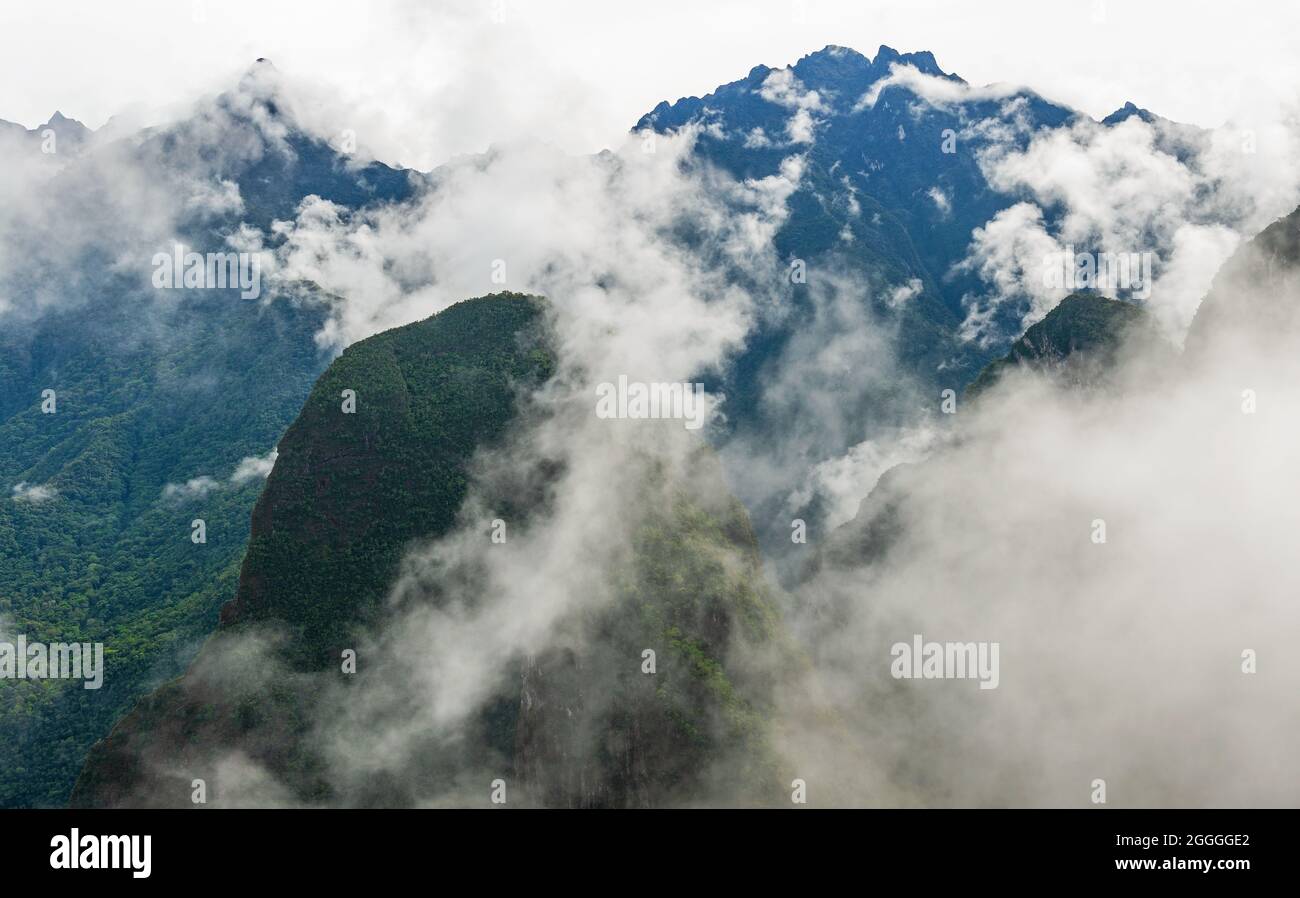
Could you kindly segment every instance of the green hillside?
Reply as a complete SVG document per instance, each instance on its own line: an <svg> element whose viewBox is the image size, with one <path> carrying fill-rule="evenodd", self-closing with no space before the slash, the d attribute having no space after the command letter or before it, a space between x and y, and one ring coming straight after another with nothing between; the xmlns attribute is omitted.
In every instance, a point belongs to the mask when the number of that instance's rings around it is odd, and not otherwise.
<svg viewBox="0 0 1300 898"><path fill-rule="evenodd" d="M73 799L79 805L187 804L190 774L212 776L212 757L236 749L266 767L298 800L351 805L412 803L477 758L498 757L511 766L532 802L551 805L631 805L660 803L708 777L713 786L765 799L774 794L774 759L766 744L766 682L730 658L737 645L781 643L778 615L765 586L754 538L743 508L722 488L719 466L704 446L686 482L670 481L652 456L644 461L644 512L633 556L609 569L612 600L600 611L566 623L588 648L587 653L546 652L517 662L515 685L467 726L460 755L450 756L432 744L422 769L398 783L378 777L348 793L332 781L308 738L318 697L339 677L339 650L355 644L359 629L382 622L385 598L407 548L449 530L469 487L469 463L475 451L504 439L520 397L553 373L541 300L513 293L460 302L433 318L354 343L321 377L301 413L279 444L280 454L253 515L253 528L235 599L222 610L222 625L189 672L146 698L90 755ZM239 645L240 636L269 628L283 634L274 649L287 672L268 683L254 675L209 674ZM652 678L639 674L641 651L656 646L662 671ZM343 390L356 391L356 414L342 413ZM591 701L595 690L620 697L612 703Z"/></svg>
<svg viewBox="0 0 1300 898"><path fill-rule="evenodd" d="M0 336L0 394L6 404L0 416L0 628L8 641L21 634L35 642L103 642L106 670L102 689L86 690L78 680L6 680L0 688L0 729L8 761L0 770L0 806L65 804L87 749L150 687L182 670L216 621L217 609L232 594L247 535L248 513L262 485L259 477L233 482L231 476L243 458L267 455L327 360L312 340L320 318L286 302L264 307L221 292L220 296L191 298L169 310L158 309L157 329L141 329L134 302L109 293L84 310L46 317L32 334L9 330ZM167 487L206 477L212 482L187 495L166 494ZM199 518L206 524L206 544L191 541L191 522ZM13 491L21 484L43 490L40 502ZM56 393L55 413L40 410L45 389Z"/></svg>

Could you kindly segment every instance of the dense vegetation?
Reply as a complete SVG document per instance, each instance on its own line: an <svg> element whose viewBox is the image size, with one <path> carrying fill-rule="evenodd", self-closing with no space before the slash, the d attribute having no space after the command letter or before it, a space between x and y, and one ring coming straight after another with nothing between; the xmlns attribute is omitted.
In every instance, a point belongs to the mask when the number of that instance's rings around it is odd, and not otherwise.
<svg viewBox="0 0 1300 898"><path fill-rule="evenodd" d="M540 344L543 322L540 301L520 295L506 294L459 304L432 318L366 339L349 347L318 380L297 420L285 431L276 465L254 510L252 531L236 594L222 612L223 630L232 634L258 623L280 623L288 635L282 647L285 662L298 671L318 670L343 645L355 645L347 636L373 612L391 584L403 551L416 539L439 535L450 527L467 489L466 465L477 447L501 436L512 416L517 391L548 376L553 360ZM208 739L235 743L269 717L296 719L306 715L311 697L286 689L266 696L228 694L196 696L183 681L173 681L148 698L93 751L74 801L104 804L124 795L150 774L141 759L182 755L168 728L171 717L206 722ZM290 732L276 748L282 773L308 779ZM343 414L343 390L355 391L355 413ZM262 702L260 712L247 706Z"/></svg>
<svg viewBox="0 0 1300 898"><path fill-rule="evenodd" d="M210 752L239 749L268 767L300 800L366 804L410 802L419 782L385 783L381 776L354 794L338 795L306 739L320 677L338 677L339 650L357 642L357 629L376 620L407 548L448 531L467 492L471 456L503 437L522 396L552 372L540 301L514 293L460 302L431 319L377 335L352 346L328 368L279 446L281 453L258 504L237 598L223 611L223 626L189 674L145 699L91 754L73 800L78 804L186 804L189 780L160 770L208 770ZM735 775L757 795L775 796L772 753L766 748L764 684L727 659L733 644L779 641L779 619L763 584L760 560L744 509L723 490L717 463L702 446L696 484L666 484L650 458L646 486L648 512L629 561L613 573L615 597L603 611L570 623L589 636L587 653L549 652L520 662L515 686L465 733L465 743L507 757L538 804L651 805L694 783L724 757L736 758ZM266 625L285 635L275 651L293 673L270 685L214 685L202 672L206 656L229 648L243 630ZM454 777L456 767L432 746L419 778ZM642 648L658 647L661 674L649 678L639 673ZM341 392L356 390L356 414L341 413ZM615 699L596 704L589 697L608 691Z"/></svg>
<svg viewBox="0 0 1300 898"><path fill-rule="evenodd" d="M40 296L42 303L18 304L0 314L0 639L103 642L107 669L102 689L89 691L67 681L0 681L0 737L7 749L0 775L0 807L64 804L88 749L144 692L181 671L216 624L218 608L233 595L248 533L248 514L263 484L260 477L231 481L240 460L272 451L330 356L314 342L329 300L311 285L293 285L293 294L247 300L230 290L152 291L138 275L158 246L132 246L128 257L91 243L70 258L0 271L0 284L10 296ZM179 221L179 239L199 251L226 249L225 237L245 221L266 228L273 218L287 218L309 193L351 207L403 198L412 192L408 173L378 164L353 165L325 143L290 129L280 147L263 146L263 133L242 104L223 94L186 122L76 157L47 187L44 200L69 220L103 213L94 154L116 154L165 180L209 177L237 183L244 206L224 217ZM206 523L206 544L191 542L193 519ZM168 496L165 489L205 477L194 490ZM44 390L55 391L55 414L40 410ZM10 235L14 240L36 240L40 235ZM268 104L259 116L278 114Z"/></svg>
<svg viewBox="0 0 1300 898"><path fill-rule="evenodd" d="M500 437L511 419L517 392L550 376L552 359L541 343L541 301L516 293L458 303L433 318L361 341L348 348L318 380L303 410L280 442L280 457L253 514L253 529L236 598L223 613L223 624L235 626L269 619L293 624L298 635L291 653L296 663L313 665L337 656L355 622L383 596L393 579L402 552L412 540L441 534L451 526L468 487L466 465L476 449ZM343 414L343 390L355 391L355 413Z"/></svg>
<svg viewBox="0 0 1300 898"><path fill-rule="evenodd" d="M248 512L262 485L260 477L233 484L230 478L242 458L268 454L325 360L311 339L320 319L288 305L262 306L225 295L188 302L162 318L164 332L134 335L131 302L107 302L80 313L47 317L37 334L0 337L0 392L5 402L0 430L0 615L6 640L21 634L36 642L104 642L106 672L102 689L86 691L78 681L5 681L0 687L0 737L6 746L6 763L0 770L0 805L63 804L90 743L102 736L152 682L176 674L214 625L218 607L231 595L247 534ZM206 476L215 483L188 496L165 496L165 487ZM35 502L11 493L18 483L43 487L51 497ZM41 412L42 390L55 390L56 412ZM193 519L206 523L206 544L191 541Z"/></svg>

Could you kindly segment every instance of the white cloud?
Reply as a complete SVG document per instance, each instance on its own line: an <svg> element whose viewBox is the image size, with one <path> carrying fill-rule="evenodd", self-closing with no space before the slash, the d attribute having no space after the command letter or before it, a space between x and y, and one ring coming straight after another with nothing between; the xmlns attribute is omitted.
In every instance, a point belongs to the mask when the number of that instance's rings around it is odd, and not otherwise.
<svg viewBox="0 0 1300 898"><path fill-rule="evenodd" d="M230 476L223 480L207 475L201 475L181 483L168 483L163 490L163 498L170 500L180 502L204 498L213 492L240 486L255 480L264 479L269 476L279 451L273 448L266 456L247 456L240 461Z"/></svg>
<svg viewBox="0 0 1300 898"><path fill-rule="evenodd" d="M963 338L970 340L987 340L995 336L988 328L1002 300L1025 297L1031 306L1024 318L1025 325L1033 323L1050 311L1068 292L1062 288L1054 288L1045 283L1042 274L1046 258L1061 251L1061 247L1045 226L1042 210L1031 202L1020 202L1000 212L989 222L973 231L969 253L960 266L976 271L990 288L995 299L987 302L971 302L963 328Z"/></svg>
<svg viewBox="0 0 1300 898"><path fill-rule="evenodd" d="M891 308L896 308L900 307L920 293L923 287L922 281L918 278L910 278L906 284L898 286L889 295L887 301Z"/></svg>
<svg viewBox="0 0 1300 898"><path fill-rule="evenodd" d="M861 499L869 494L883 473L897 465L919 461L931 453L937 442L938 432L928 425L923 424L867 440L853 446L844 454L819 463L813 468L803 492L796 499L795 505L805 504L815 496L821 497L827 504L824 526L829 530L843 525L856 515Z"/></svg>
<svg viewBox="0 0 1300 898"><path fill-rule="evenodd" d="M947 216L951 211L951 203L948 197L939 187L935 186L930 188L927 194L935 205L941 216Z"/></svg>
<svg viewBox="0 0 1300 898"><path fill-rule="evenodd" d="M1024 89L1006 84L995 84L982 87L974 87L962 81L945 78L920 72L915 66L894 64L887 76L876 81L867 92L856 101L851 110L856 113L874 108L884 90L893 87L900 87L915 94L933 106L945 108L966 103L1009 98Z"/></svg>
<svg viewBox="0 0 1300 898"><path fill-rule="evenodd" d="M1284 561L1300 518L1300 483L1291 475L1300 411L1295 330L1271 349L1258 324L1241 343L1230 330L1210 335L1210 347L1168 368L1151 369L1148 358L1120 356L1113 389L1086 393L1029 376L1011 376L977 404L964 404L950 433L919 466L896 472L892 485L866 507L856 544L799 593L797 607L816 609L804 622L819 686L851 735L820 735L798 706L790 707L790 764L814 777L854 768L840 784L846 804L1007 807L1087 807L1092 779L1105 778L1112 806L1292 806L1300 797L1300 783L1290 770L1297 720L1276 710L1288 706L1300 668L1288 638L1300 573ZM890 677L890 645L919 633L927 639L999 642L1002 662L998 689L983 693L968 682L901 682ZM1253 302L1293 309L1297 291L1246 281L1224 285L1225 323L1237 315L1249 330ZM1244 376L1270 404L1247 416L1241 411ZM1259 657L1258 673L1243 673L1243 654ZM1106 525L1105 543L1093 541L1098 519Z"/></svg>
<svg viewBox="0 0 1300 898"><path fill-rule="evenodd" d="M181 501L205 498L209 493L223 488L223 484L211 476L202 475L180 483L167 483L163 490L163 497L170 500Z"/></svg>
<svg viewBox="0 0 1300 898"><path fill-rule="evenodd" d="M235 485L240 485L249 481L268 477L278 456L278 450L274 449L264 456L249 456L242 459L230 477L230 482Z"/></svg>
<svg viewBox="0 0 1300 898"><path fill-rule="evenodd" d="M53 499L59 494L57 489L47 485L28 484L25 480L12 485L11 494L13 501L34 504L39 504Z"/></svg>
<svg viewBox="0 0 1300 898"><path fill-rule="evenodd" d="M819 112L827 110L818 91L807 89L790 68L784 68L771 71L760 87L759 94L764 99L788 109L803 109Z"/></svg>
<svg viewBox="0 0 1300 898"><path fill-rule="evenodd" d="M694 280L706 274L664 237L686 219L713 235L727 258L741 264L766 251L803 171L800 157L787 158L776 175L737 183L691 162L694 130L672 136L657 136L655 153L643 153L638 139L630 136L618 152L598 157L573 157L533 143L498 147L482 158L461 160L438 171L435 184L410 204L355 216L314 197L304 202L295 220L280 226L279 275L286 279L307 278L342 299L319 338L325 345L344 345L380 330L421 319L463 299L507 289L545 294L558 304L586 308L591 316L582 327L632 326L656 329L660 318L700 329L697 333L682 333L674 346L640 350L654 355L660 351L712 365L724 346L737 346L747 330L750 311L742 296L722 287L720 300L704 304Z"/></svg>
<svg viewBox="0 0 1300 898"><path fill-rule="evenodd" d="M759 93L764 99L793 111L791 117L787 122L786 133L790 142L796 144L809 144L813 142L817 120L813 114L827 112L828 108L817 91L806 89L790 68L774 70L767 76L760 88Z"/></svg>
<svg viewBox="0 0 1300 898"><path fill-rule="evenodd" d="M1261 157L1241 151L1241 133L1231 128L1201 134L1163 123L1149 124L1134 116L1113 128L1082 119L1067 127L1039 133L1023 151L1010 144L995 144L982 151L980 164L994 189L1026 198L974 231L964 268L978 272L990 288L986 296L967 298L969 312L965 327L968 336L982 335L996 308L1008 302L1028 301L1028 312L1021 326L1033 324L1067 292L1043 285L1044 257L1072 245L1078 252L1153 253L1156 260L1155 279L1148 304L1171 338L1180 341L1214 274L1239 242L1300 203L1300 167L1290 155ZM1274 133L1275 145L1300 148L1300 129Z"/></svg>

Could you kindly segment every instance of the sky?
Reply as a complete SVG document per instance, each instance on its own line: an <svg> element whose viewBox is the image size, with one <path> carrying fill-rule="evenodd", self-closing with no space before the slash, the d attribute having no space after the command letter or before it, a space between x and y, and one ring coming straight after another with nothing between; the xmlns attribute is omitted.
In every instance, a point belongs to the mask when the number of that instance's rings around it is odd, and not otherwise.
<svg viewBox="0 0 1300 898"><path fill-rule="evenodd" d="M110 116L134 108L143 121L157 120L161 111L227 86L258 57L270 58L286 76L308 81L331 101L355 107L359 142L387 161L431 168L458 153L482 152L490 143L535 138L570 152L589 153L614 145L639 116L662 100L704 94L762 64L782 67L827 44L842 44L872 56L882 43L901 51L933 50L941 66L973 83L1017 82L1099 118L1130 100L1172 119L1213 127L1228 120L1277 119L1279 105L1293 103L1300 88L1300 5L1254 0L1169 3L1090 0L1051 4L1022 0L976 3L947 0L774 0L744 3L665 0L631 3L535 0L249 2L245 0L135 0L113 3L7 1L0 9L0 118L35 127L57 110L97 128Z"/></svg>

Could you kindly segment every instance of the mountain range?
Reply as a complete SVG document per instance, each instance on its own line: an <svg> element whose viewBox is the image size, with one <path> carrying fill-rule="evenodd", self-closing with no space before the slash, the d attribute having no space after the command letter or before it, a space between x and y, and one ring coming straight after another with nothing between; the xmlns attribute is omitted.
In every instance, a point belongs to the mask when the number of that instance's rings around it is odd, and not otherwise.
<svg viewBox="0 0 1300 898"><path fill-rule="evenodd" d="M793 342L826 313L820 280L887 330L899 376L887 383L847 383L835 399L849 427L802 459L809 465L838 456L886 426L917 420L942 389L968 390L962 402L994 390L1009 370L1064 373L1078 386L1103 378L1135 329L1156 341L1155 327L1137 306L1092 294L1072 295L1022 333L1023 304L1001 309L996 339L973 342L963 330L972 297L986 287L966 260L972 234L1022 198L990 180L980 154L991 147L1026 149L1038 134L1071 127L1081 114L1025 90L973 88L925 54L878 50L875 59L832 45L779 70L762 66L705 96L662 103L637 120L634 133L695 132L693 155L743 184L781 176L793 154L802 167L772 247L783 264L804 263L812 278L789 281L724 371L700 374L725 394L726 422L692 449L687 471L665 464L649 451L630 479L639 502L633 553L618 560L601 608L564 621L587 639L513 662L512 675L466 722L462 741L420 744L415 779L329 777L332 758L314 737L359 684L341 674L345 654L401 616L392 592L409 556L453 532L482 477L476 461L534 422L559 376L550 299L509 292L471 298L334 354L318 337L341 300L311 282L272 282L268 295L250 301L228 289L161 297L119 260L125 240L214 252L241 246L254 230L273 248L278 228L314 196L352 213L411 204L440 176L358 161L300 127L284 109L261 60L240 83L179 123L105 141L59 113L37 130L0 122L0 138L39 155L43 131L53 131L62 167L46 186L61 234L114 208L105 170L152 171L159 191L196 197L155 233L89 235L51 256L38 233L0 235L35 261L0 275L3 293L34 300L0 313L0 485L0 624L6 633L106 644L106 687L95 693L62 683L8 683L0 697L0 735L16 760L0 772L0 805L188 805L194 778L215 783L219 802L417 805L444 783L499 770L533 805L660 806L722 796L748 804L777 803L791 777L774 746L774 672L804 669L805 652L783 621L784 596L764 562L790 550L788 501L797 473L780 490L751 494L725 460L737 440L789 440L798 430L765 391L783 377ZM1193 322L1188 355L1245 318L1292 321L1286 304L1244 309L1233 298L1233 279L1266 277L1293 284L1298 211L1238 250ZM818 531L815 500L800 509L839 558L865 559L888 551L877 507L899 508L911 467L889 473L846 526ZM493 493L503 521L527 521L555 500L543 487L562 475L543 466L526 490ZM233 757L275 777L277 791L258 798L245 778L230 772ZM1129 103L1098 123L1107 129L1158 117ZM621 662L653 646L660 670L653 681ZM454 605L437 582L426 585L441 613ZM56 413L41 410L44 390L57 395ZM356 414L344 414L345 390L355 391ZM474 573L450 569L447 584Z"/></svg>

